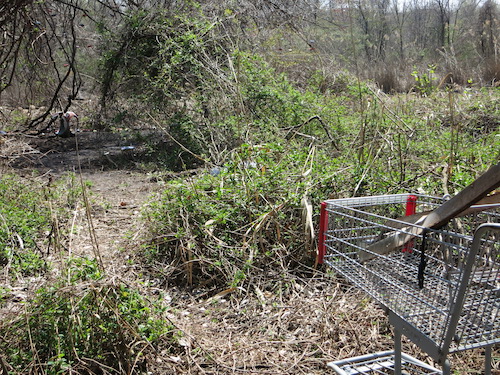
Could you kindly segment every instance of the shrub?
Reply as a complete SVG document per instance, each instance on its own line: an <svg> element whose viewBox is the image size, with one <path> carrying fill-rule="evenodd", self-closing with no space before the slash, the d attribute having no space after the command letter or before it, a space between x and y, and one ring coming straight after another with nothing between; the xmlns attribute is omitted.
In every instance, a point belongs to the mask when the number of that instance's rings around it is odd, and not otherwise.
<svg viewBox="0 0 500 375"><path fill-rule="evenodd" d="M436 74L435 76L436 66L433 64L429 64L425 72L419 72L415 67L413 72L410 74L415 78L414 90L418 93L423 96L427 96L431 94L435 89L435 85L434 83L437 79Z"/></svg>
<svg viewBox="0 0 500 375"><path fill-rule="evenodd" d="M281 267L293 268L303 264L313 265L315 259L314 250L304 234L302 218L302 199L306 194L314 202L318 202L319 196L324 196L325 185L329 185L329 179L310 159L311 155L291 145L269 144L254 146L245 144L233 151L229 161L222 166L203 172L187 181L179 180L170 181L161 195L150 202L144 214L147 224L155 239L148 247L148 260L151 265L157 265L162 269L171 264L172 277L168 280L195 285L199 283L223 285L236 287L245 283L246 278L262 267L270 272L278 272ZM310 188L312 181L316 182L315 188ZM324 171L331 171L329 166Z"/></svg>
<svg viewBox="0 0 500 375"><path fill-rule="evenodd" d="M164 307L157 303L152 303L142 297L136 289L123 283L103 279L102 275L96 262L88 259L70 259L67 265L66 273L61 280L39 289L33 299L27 302L24 310L18 317L11 320L4 320L0 326L0 332L4 340L0 340L0 347L5 361L17 371L28 373L58 374L71 372L84 373L96 373L107 372L112 369L119 373L135 374L144 372L148 353L154 352L154 344L174 330L162 317Z"/></svg>

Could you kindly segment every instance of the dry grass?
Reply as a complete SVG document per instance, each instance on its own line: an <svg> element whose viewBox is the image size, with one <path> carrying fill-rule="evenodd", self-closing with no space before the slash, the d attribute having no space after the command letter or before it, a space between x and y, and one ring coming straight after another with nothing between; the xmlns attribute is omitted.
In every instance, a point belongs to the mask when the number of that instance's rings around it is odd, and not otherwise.
<svg viewBox="0 0 500 375"><path fill-rule="evenodd" d="M237 289L221 297L197 298L193 295L178 295L179 301L173 301L175 307L169 312L169 319L183 334L178 341L181 347L180 353L159 356L151 369L153 373L218 374L258 373L263 374L324 374L330 372L326 365L330 361L386 350L393 349L392 330L383 311L363 294L332 276L318 273L313 277L304 280L289 274L274 282L280 286L271 291L259 286L259 282L254 283L246 290ZM469 352L451 356L453 369L461 374L481 373L483 357L481 351ZM405 352L439 368L435 363L410 342L404 339L403 348ZM498 351L496 351L494 368L498 368Z"/></svg>
<svg viewBox="0 0 500 375"><path fill-rule="evenodd" d="M21 136L4 136L0 135L0 160L2 164L10 165L21 159L28 159L33 160L33 159L41 156L41 152L31 146L25 138Z"/></svg>
<svg viewBox="0 0 500 375"><path fill-rule="evenodd" d="M146 371L150 374L323 374L334 373L325 365L331 361L380 351L393 349L392 330L382 309L372 302L362 293L333 276L318 272L310 278L302 278L289 274L283 274L275 280L255 280L245 289L229 289L221 292L200 290L188 291L171 287L160 292L166 293L164 301L169 307L165 317L175 328L174 342L170 335L153 350L144 351L146 361L141 361L140 371ZM479 350L451 355L452 367L456 374L481 374L483 366L483 353ZM89 374L106 373L112 374L117 373L90 358L84 358L80 364L75 364L73 370L91 369ZM437 364L404 338L403 351L438 368ZM136 286L152 299L158 299L158 289L138 286L133 279L134 274L130 273L124 278L118 275L110 278L120 277L120 281ZM494 353L493 369L498 370L500 353L498 347ZM72 286L76 290L86 290L86 284ZM21 304L12 301L10 305L12 309Z"/></svg>

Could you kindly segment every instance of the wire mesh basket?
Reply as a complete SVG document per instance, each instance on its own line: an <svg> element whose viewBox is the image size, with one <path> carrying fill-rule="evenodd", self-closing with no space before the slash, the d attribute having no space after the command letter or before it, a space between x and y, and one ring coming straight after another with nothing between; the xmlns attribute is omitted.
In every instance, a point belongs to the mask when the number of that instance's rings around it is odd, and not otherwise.
<svg viewBox="0 0 500 375"><path fill-rule="evenodd" d="M468 210L469 214L455 218L442 228L425 230L397 250L384 254L371 252L369 245L397 232L415 233L416 224L407 223L402 215L410 213L432 210L444 201L440 198L421 195L398 194L372 197L328 200L322 204L320 243L320 255L331 269L368 294L387 309L391 324L437 361L444 364L448 353L479 347L489 347L500 342L500 207L478 207ZM415 209L408 211L410 201Z"/></svg>
<svg viewBox="0 0 500 375"><path fill-rule="evenodd" d="M395 358L396 356L394 351L384 351L377 353L359 356L332 362L327 365L332 368L340 375L357 375L361 374L368 375L394 374L395 370L396 362ZM401 357L401 364L405 374L420 375L442 375L441 371L402 352Z"/></svg>

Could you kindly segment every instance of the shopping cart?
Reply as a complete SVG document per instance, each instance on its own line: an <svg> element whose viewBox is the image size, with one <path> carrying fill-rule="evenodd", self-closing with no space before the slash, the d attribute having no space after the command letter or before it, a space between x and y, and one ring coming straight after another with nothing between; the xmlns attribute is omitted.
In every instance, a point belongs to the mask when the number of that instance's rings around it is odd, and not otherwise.
<svg viewBox="0 0 500 375"><path fill-rule="evenodd" d="M422 211L431 210L443 203L441 198L420 195L399 194L370 197L327 200L322 203L319 243L319 263L324 262L336 273L368 294L385 308L395 333L395 351L370 354L328 363L339 374L450 374L449 353L476 348L485 348L485 373L490 375L492 346L500 342L500 207L496 205L485 210L481 207L471 210L470 214L453 219L444 228L414 230L418 225L406 222L404 218L394 219L402 215ZM369 245L398 232L419 233L402 247L383 255L369 251ZM401 352L401 333L409 338L442 367L441 371Z"/></svg>

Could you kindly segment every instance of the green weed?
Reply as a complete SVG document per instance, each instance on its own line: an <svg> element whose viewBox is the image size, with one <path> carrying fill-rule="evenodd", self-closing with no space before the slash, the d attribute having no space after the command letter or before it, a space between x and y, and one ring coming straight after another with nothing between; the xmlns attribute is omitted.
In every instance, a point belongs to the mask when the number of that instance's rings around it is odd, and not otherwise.
<svg viewBox="0 0 500 375"><path fill-rule="evenodd" d="M104 280L96 262L88 259L71 259L68 265L71 269L71 277L60 281L39 289L33 299L27 303L21 318L0 326L0 332L5 339L0 344L1 350L8 363L19 371L29 365L47 374L57 374L88 369L95 371L101 366L114 369L118 371L127 369L127 373L143 373L145 364L145 357L164 336L172 332L173 328L162 317L165 307L155 302L150 302L141 296L137 290L122 283L115 283Z"/></svg>
<svg viewBox="0 0 500 375"><path fill-rule="evenodd" d="M43 194L43 188L31 186L12 176L4 175L0 181L0 266L7 267L9 272L25 275L35 275L46 270L46 265L37 242L41 237L43 233L49 231L51 227L51 213L47 200Z"/></svg>
<svg viewBox="0 0 500 375"><path fill-rule="evenodd" d="M65 233L64 226L69 216L69 209L74 209L82 196L81 184L76 179L74 175L71 174L54 182L47 183L35 178L31 179L23 179L10 175L3 175L0 181L0 267L4 267L8 273L13 275L17 274L25 276L40 274L47 270L49 266L43 257L45 253L61 251L60 242Z"/></svg>
<svg viewBox="0 0 500 375"><path fill-rule="evenodd" d="M438 79L435 74L436 70L436 65L432 64L429 64L426 71L422 73L415 68L411 74L415 81L414 90L423 96L427 96L431 94L436 88L433 83Z"/></svg>

